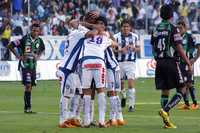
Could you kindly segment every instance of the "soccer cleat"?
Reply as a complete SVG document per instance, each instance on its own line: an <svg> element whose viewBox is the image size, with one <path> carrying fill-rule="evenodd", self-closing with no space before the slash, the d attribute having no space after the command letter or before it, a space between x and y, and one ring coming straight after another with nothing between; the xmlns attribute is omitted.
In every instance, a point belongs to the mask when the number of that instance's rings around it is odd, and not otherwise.
<svg viewBox="0 0 200 133"><path fill-rule="evenodd" d="M91 127L97 127L98 125L99 124L95 121L92 121L90 124Z"/></svg>
<svg viewBox="0 0 200 133"><path fill-rule="evenodd" d="M66 123L62 123L57 126L60 128L67 128L65 124Z"/></svg>
<svg viewBox="0 0 200 133"><path fill-rule="evenodd" d="M117 125L119 126L123 126L127 123L123 120L117 119Z"/></svg>
<svg viewBox="0 0 200 133"><path fill-rule="evenodd" d="M118 124L116 120L109 120L104 124L108 127L115 126L118 126Z"/></svg>
<svg viewBox="0 0 200 133"><path fill-rule="evenodd" d="M167 129L176 129L177 127L171 123L170 125L166 125L166 123L163 127Z"/></svg>
<svg viewBox="0 0 200 133"><path fill-rule="evenodd" d="M134 110L135 112L134 107L130 106L128 110L128 112L134 112Z"/></svg>
<svg viewBox="0 0 200 133"><path fill-rule="evenodd" d="M181 105L180 104L180 108L179 106L178 109L183 110L190 110L190 106L189 106L185 104Z"/></svg>
<svg viewBox="0 0 200 133"><path fill-rule="evenodd" d="M73 125L77 127L81 127L81 123L80 120L76 119L72 119L74 118L70 119L68 120L70 124L71 122L71 125Z"/></svg>
<svg viewBox="0 0 200 133"><path fill-rule="evenodd" d="M106 124L99 123L99 128L107 128Z"/></svg>
<svg viewBox="0 0 200 133"><path fill-rule="evenodd" d="M191 107L192 110L195 110L199 109L199 105L197 104L192 104Z"/></svg>
<svg viewBox="0 0 200 133"><path fill-rule="evenodd" d="M23 111L25 112L23 113L28 114L36 114L38 112L33 112L32 110L28 109Z"/></svg>
<svg viewBox="0 0 200 133"><path fill-rule="evenodd" d="M176 126L170 121L168 113L166 112L162 109L159 111L159 114L162 118L165 125L163 126L166 128L176 128Z"/></svg>
<svg viewBox="0 0 200 133"><path fill-rule="evenodd" d="M126 105L126 98L122 98L121 101L121 106L123 109Z"/></svg>
<svg viewBox="0 0 200 133"><path fill-rule="evenodd" d="M66 128L73 128L78 127L72 124L70 119L65 121L64 120L64 125L65 123Z"/></svg>

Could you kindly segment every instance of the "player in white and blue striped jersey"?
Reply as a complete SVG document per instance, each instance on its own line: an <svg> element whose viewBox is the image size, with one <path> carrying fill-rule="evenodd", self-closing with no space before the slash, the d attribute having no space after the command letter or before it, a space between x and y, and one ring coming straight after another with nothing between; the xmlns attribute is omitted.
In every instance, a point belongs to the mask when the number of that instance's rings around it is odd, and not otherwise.
<svg viewBox="0 0 200 133"><path fill-rule="evenodd" d="M121 91L121 85L119 64L115 57L115 56L111 47L108 47L105 52L106 69L107 73L106 75L107 79L106 80L107 96L109 97L110 103L110 116L109 121L106 122L106 124L108 127L113 126L122 126L125 124L122 113L121 105L119 96L116 93Z"/></svg>
<svg viewBox="0 0 200 133"><path fill-rule="evenodd" d="M75 125L67 125L66 120L71 117L69 116L68 115L68 106L70 99L74 96L76 87L77 88L80 88L80 81L78 75L77 75L73 73L75 70L78 63L79 58L82 47L83 46L84 38L90 36L91 34L95 34L95 33L80 25L75 24L79 27L73 28L73 29L70 33L67 39L67 43L65 49L65 55L63 59L60 64L59 70L57 72L57 78L58 76L61 80L61 90L60 109L60 118L59 127L63 128L68 127L72 127Z"/></svg>
<svg viewBox="0 0 200 133"><path fill-rule="evenodd" d="M119 63L120 67L121 76L122 80L122 85L121 84L122 90L122 107L125 107L126 103L126 95L124 86L124 82L123 80L128 79L128 88L127 95L129 108L129 112L133 112L134 111L135 101L135 91L134 84L136 65L136 55L140 50L140 46L138 42L139 37L138 36L138 35L132 32L131 33L132 29L131 22L128 20L124 20L121 24L121 32L118 33L114 35L115 40L117 41L118 47L116 50L116 57Z"/></svg>

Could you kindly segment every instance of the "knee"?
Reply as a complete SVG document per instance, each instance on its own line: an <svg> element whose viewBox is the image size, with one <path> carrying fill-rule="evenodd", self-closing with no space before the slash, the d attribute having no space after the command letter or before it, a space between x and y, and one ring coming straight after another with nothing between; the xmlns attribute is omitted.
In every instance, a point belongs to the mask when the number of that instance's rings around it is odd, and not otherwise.
<svg viewBox="0 0 200 133"><path fill-rule="evenodd" d="M25 91L29 91L29 93L32 89L32 85L31 84L27 84L25 87Z"/></svg>

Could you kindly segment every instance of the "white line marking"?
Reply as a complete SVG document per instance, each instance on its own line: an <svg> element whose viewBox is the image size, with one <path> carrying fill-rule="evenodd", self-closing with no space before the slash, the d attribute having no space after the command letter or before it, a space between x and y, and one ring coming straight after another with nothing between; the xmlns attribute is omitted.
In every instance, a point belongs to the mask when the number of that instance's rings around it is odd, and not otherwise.
<svg viewBox="0 0 200 133"><path fill-rule="evenodd" d="M124 117L127 118L143 118L146 119L144 118L152 119L156 119L154 118L158 119L159 118L160 120L160 116L156 115L142 115L134 114L134 112L131 114L125 114ZM184 116L186 115L182 116L178 116L172 115L172 118L178 118L188 120L186 119L196 120L200 120L199 118L194 116L195 117L189 116ZM23 114L23 112L17 111L0 111L0 114ZM36 112L38 113L34 115L59 115L58 113L52 112ZM109 115L106 115L106 117L109 117Z"/></svg>

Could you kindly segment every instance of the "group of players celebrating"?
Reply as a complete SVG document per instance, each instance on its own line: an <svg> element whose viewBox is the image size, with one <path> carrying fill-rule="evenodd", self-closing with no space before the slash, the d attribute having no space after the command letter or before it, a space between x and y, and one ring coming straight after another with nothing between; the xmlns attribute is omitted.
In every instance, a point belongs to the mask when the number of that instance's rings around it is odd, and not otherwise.
<svg viewBox="0 0 200 133"><path fill-rule="evenodd" d="M135 97L135 90L133 87L133 83L135 75L135 66L136 54L140 49L139 45L137 44L138 36L131 32L131 23L127 20L122 21L122 32L119 33L113 36L106 30L107 22L106 18L102 16L96 11L91 11L86 14L82 21L74 20L69 21L70 32L67 38L66 51L63 59L60 64L59 69L56 74L60 78L61 88L60 111L60 120L59 127L63 128L68 127L89 127L93 125L98 125L99 127L122 126L125 124L122 113L121 102L117 92L121 90L121 78L128 78L128 85L129 89L127 94L129 106L128 111L133 112L134 111ZM94 123L94 97L96 91L97 93L99 119L97 123ZM107 95L110 101L110 117L108 121L105 121L106 106L105 87L107 90ZM124 107L126 103L126 96L125 89L123 89L123 94L122 107ZM83 112L83 120L81 124L80 120L80 115L81 109ZM116 58L114 53L117 53Z"/></svg>
<svg viewBox="0 0 200 133"><path fill-rule="evenodd" d="M122 113L122 107L126 106L126 96L128 101L128 111L133 112L135 108L135 90L134 86L136 53L140 51L137 34L131 32L132 28L130 21L124 19L121 23L121 32L111 35L106 29L107 23L106 18L100 15L98 11L90 11L80 20L71 19L68 24L70 32L66 39L65 54L55 75L60 79L60 91L61 95L60 100L59 127L63 128L86 127L97 126L101 127L120 126L126 125ZM195 94L192 66L198 58L200 54L200 44L193 39L192 35L187 33L187 29L184 20L180 20L176 26L169 22L173 15L173 11L170 5L163 5L160 11L160 15L163 20L156 28L151 37L151 42L155 59L157 63L156 65L155 84L157 89L161 91L161 109L159 113L163 120L165 128L177 128L169 119L169 110L179 103L183 96L185 103L181 108L188 109L190 108L188 97L188 92L190 92L193 101L192 108L197 110L198 106ZM24 113L33 113L31 109L31 94L32 86L36 84L36 61L41 55L45 48L42 39L38 37L40 28L39 24L33 24L31 28L31 33L26 35L22 39L11 42L8 47L20 61L19 67L22 72L23 83L25 87L24 96ZM94 97L97 92L99 120L94 123ZM110 116L108 121L105 121L106 105L105 88L110 102ZM177 88L176 94L169 100L170 89ZM128 90L126 94L123 79L128 79ZM122 93L122 99L119 98L118 91ZM81 122L80 113L83 112L83 119ZM194 50L198 50L196 55Z"/></svg>

